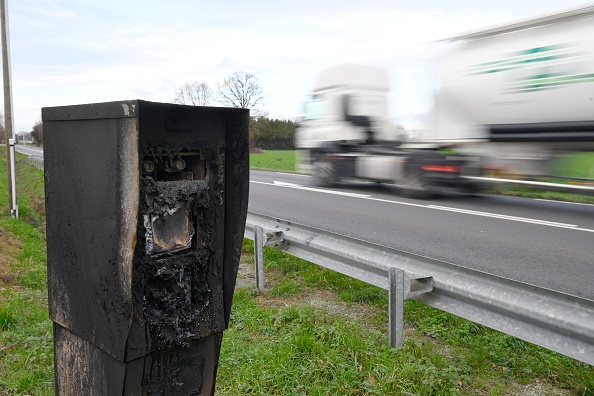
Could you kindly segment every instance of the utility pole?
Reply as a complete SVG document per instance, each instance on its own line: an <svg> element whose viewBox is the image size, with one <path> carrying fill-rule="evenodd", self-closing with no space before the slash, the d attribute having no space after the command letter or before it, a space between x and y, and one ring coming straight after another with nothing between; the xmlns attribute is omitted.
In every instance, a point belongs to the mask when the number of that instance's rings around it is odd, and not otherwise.
<svg viewBox="0 0 594 396"><path fill-rule="evenodd" d="M16 174L14 152L13 114L12 103L11 78L10 61L9 34L7 4L7 0L0 0L0 16L2 27L1 37L2 45L2 58L4 89L5 127L6 156L7 160L8 194L8 199L11 217L18 218L18 209L16 191Z"/></svg>

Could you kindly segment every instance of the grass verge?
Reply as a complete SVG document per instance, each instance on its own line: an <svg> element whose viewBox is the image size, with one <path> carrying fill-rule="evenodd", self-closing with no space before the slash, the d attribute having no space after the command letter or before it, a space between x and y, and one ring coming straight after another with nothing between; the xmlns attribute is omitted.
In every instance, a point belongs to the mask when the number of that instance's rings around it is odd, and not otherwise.
<svg viewBox="0 0 594 396"><path fill-rule="evenodd" d="M268 150L262 153L250 153L250 169L266 170L287 172L294 173L296 172L296 150Z"/></svg>
<svg viewBox="0 0 594 396"><path fill-rule="evenodd" d="M19 211L19 219L13 219L9 216L5 151L0 156L0 342L0 395L53 395L53 355L52 324L48 317L47 300L47 275L45 241L45 218L43 196L43 173L31 166L18 161L25 157L17 154L17 191Z"/></svg>
<svg viewBox="0 0 594 396"><path fill-rule="evenodd" d="M265 249L267 292L259 293L253 286L236 290L230 329L225 333L218 377L217 394L222 395L474 395L594 395L594 367L574 360L432 308L412 300L405 303L405 346L400 349L389 348L387 332L387 292L326 269L271 249ZM253 251L253 242L246 240L244 250L248 255ZM252 261L249 256L243 262Z"/></svg>

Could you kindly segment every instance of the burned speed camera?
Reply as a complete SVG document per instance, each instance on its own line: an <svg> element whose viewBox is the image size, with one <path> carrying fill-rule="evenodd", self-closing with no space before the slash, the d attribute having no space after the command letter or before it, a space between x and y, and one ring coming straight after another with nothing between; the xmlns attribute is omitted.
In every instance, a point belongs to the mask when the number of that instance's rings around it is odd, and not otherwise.
<svg viewBox="0 0 594 396"><path fill-rule="evenodd" d="M213 390L222 334L228 323L246 217L249 178L248 129L249 112L243 109L200 107L155 103L137 100L50 108L43 108L48 262L48 282L50 317L54 322L55 340L56 394L78 394L85 383L84 394L137 394L210 395Z"/></svg>

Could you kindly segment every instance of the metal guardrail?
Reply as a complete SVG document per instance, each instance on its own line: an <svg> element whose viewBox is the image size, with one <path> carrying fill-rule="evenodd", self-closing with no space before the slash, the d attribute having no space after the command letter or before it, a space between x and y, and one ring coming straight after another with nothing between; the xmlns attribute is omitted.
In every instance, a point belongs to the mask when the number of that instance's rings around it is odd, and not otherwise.
<svg viewBox="0 0 594 396"><path fill-rule="evenodd" d="M30 155L21 161L22 162L29 163L38 169L42 171L44 171L44 158L38 156Z"/></svg>
<svg viewBox="0 0 594 396"><path fill-rule="evenodd" d="M263 290L262 247L268 246L382 288L388 290L390 295L389 319L390 342L392 346L403 346L403 300L411 298L439 309L516 337L589 364L594 365L594 301L571 296L470 269L420 256L264 215L249 212L244 236L255 241L256 270L258 287Z"/></svg>

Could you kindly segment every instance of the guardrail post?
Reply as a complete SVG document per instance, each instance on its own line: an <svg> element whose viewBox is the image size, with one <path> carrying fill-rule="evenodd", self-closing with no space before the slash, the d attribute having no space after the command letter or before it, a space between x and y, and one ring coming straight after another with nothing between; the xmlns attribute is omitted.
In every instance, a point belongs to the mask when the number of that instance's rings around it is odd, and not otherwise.
<svg viewBox="0 0 594 396"><path fill-rule="evenodd" d="M263 249L266 242L264 232L261 226L254 226L254 247L255 269L256 285L259 291L263 292L265 288L264 277Z"/></svg>
<svg viewBox="0 0 594 396"><path fill-rule="evenodd" d="M404 343L404 311L405 275L403 270L391 266L389 269L389 341L391 347L402 347Z"/></svg>

